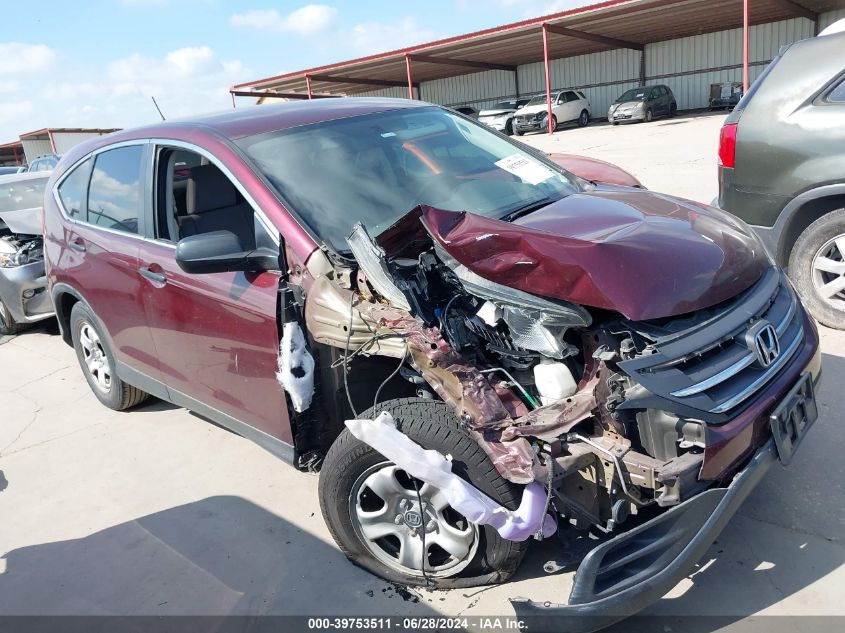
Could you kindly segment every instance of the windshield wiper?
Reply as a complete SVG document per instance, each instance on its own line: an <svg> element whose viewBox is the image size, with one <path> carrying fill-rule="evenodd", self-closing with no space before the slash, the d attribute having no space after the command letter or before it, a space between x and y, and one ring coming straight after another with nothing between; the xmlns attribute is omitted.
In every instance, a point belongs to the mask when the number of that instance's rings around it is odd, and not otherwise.
<svg viewBox="0 0 845 633"><path fill-rule="evenodd" d="M560 199L558 198L548 197L533 201L525 205L516 208L500 218L499 219L503 221L510 222L547 206L552 203Z"/></svg>

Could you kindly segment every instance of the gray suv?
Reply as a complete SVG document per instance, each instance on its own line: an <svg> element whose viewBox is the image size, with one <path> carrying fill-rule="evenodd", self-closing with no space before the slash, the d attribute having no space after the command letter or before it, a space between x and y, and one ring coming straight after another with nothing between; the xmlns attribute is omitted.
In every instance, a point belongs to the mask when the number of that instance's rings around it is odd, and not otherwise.
<svg viewBox="0 0 845 633"><path fill-rule="evenodd" d="M813 316L826 325L845 330L845 32L807 39L783 48L727 118L720 134L719 155L719 206L751 224L762 237L776 263L785 267Z"/></svg>

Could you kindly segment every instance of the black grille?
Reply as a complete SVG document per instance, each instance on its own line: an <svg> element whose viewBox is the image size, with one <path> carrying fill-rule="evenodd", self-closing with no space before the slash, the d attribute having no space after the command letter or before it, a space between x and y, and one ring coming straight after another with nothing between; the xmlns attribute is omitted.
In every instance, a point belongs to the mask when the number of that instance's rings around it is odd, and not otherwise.
<svg viewBox="0 0 845 633"><path fill-rule="evenodd" d="M802 321L795 294L782 272L772 268L758 283L739 300L704 322L656 341L653 347L654 352L620 363L620 368L654 394L686 406L712 414L728 414L751 398L784 367L799 348L804 336ZM780 354L768 366L764 366L754 349L754 342L748 340L748 330L763 319L776 328Z"/></svg>

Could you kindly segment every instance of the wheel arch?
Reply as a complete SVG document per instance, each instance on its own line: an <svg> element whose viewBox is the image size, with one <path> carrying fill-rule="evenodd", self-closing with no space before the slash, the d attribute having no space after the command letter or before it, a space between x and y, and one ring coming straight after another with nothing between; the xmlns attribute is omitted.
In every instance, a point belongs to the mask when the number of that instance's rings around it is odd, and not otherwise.
<svg viewBox="0 0 845 633"><path fill-rule="evenodd" d="M845 208L845 182L821 187L804 192L796 197L787 204L781 212L773 228L774 254L778 264L785 267L788 263L793 246L802 232L814 222L825 215L838 209Z"/></svg>

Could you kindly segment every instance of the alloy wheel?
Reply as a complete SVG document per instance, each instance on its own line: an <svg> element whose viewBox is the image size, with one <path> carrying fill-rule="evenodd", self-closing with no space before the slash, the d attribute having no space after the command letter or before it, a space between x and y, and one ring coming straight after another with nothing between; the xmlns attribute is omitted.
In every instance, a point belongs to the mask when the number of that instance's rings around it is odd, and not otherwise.
<svg viewBox="0 0 845 633"><path fill-rule="evenodd" d="M812 278L814 289L822 300L839 310L845 310L845 235L839 235L826 242L814 256L812 264Z"/></svg>
<svg viewBox="0 0 845 633"><path fill-rule="evenodd" d="M477 550L479 538L478 527L449 506L447 499L440 489L415 479L391 462L382 462L366 470L354 483L350 496L350 516L356 533L366 547L376 558L389 567L406 575L423 577L423 561L425 561L425 576L436 578L455 576L470 563ZM423 550L423 533L425 545Z"/></svg>
<svg viewBox="0 0 845 633"><path fill-rule="evenodd" d="M82 351L85 368L93 380L92 384L103 393L109 393L112 383L112 372L109 361L97 332L88 322L82 322L79 333L79 340Z"/></svg>

